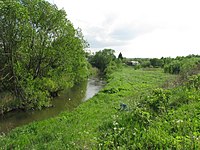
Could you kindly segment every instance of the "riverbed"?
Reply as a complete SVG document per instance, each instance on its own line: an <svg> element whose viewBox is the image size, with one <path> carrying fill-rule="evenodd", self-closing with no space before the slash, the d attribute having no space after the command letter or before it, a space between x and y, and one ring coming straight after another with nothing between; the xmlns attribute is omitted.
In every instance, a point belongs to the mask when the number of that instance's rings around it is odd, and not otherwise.
<svg viewBox="0 0 200 150"><path fill-rule="evenodd" d="M17 110L8 113L0 116L0 133L4 132L5 133L9 132L12 129L29 123L34 121L38 121L46 119L53 117L57 115L63 111L72 111L82 103L86 101L90 98L92 97L102 89L105 84L105 82L99 78L91 78L83 82L76 85L70 89L61 92L58 97L54 98L52 102L53 106L54 107L47 108L40 110L25 111Z"/></svg>

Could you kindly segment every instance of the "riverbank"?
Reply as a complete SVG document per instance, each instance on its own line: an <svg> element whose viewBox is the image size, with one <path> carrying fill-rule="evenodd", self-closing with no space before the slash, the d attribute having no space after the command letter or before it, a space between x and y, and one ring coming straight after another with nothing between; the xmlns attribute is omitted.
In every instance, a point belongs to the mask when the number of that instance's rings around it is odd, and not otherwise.
<svg viewBox="0 0 200 150"><path fill-rule="evenodd" d="M135 70L131 67L126 67L113 73L108 76L108 83L105 88L88 101L71 112L64 112L56 117L17 128L7 134L0 134L0 147L3 149L200 149L200 119L200 74L194 75L200 70L196 69L193 75L183 74L181 76L165 74L162 69L150 68Z"/></svg>
<svg viewBox="0 0 200 150"><path fill-rule="evenodd" d="M63 90L63 91L59 93L59 96L54 98L51 103L54 106L49 108L44 108L41 110L26 110L28 111L18 110L12 111L8 113L1 115L0 116L0 135L2 132L6 133L15 128L35 121L39 121L47 119L53 117L57 116L60 113L64 111L72 111L77 107L87 100L92 97L97 93L104 87L105 83L105 82L98 77L90 77L89 79L78 84L69 89Z"/></svg>
<svg viewBox="0 0 200 150"><path fill-rule="evenodd" d="M48 119L43 121L31 123L31 124L21 127L15 129L6 135L1 135L0 143L0 147L4 149L20 148L21 149L64 149L73 148L90 149L96 147L101 146L100 138L102 135L102 130L105 128L112 130L111 128L113 124L117 125L117 122L114 122L120 115L134 108L135 103L138 103L142 96L146 95L151 92L154 88L162 86L165 81L169 79L175 77L168 74L163 73L162 69L146 70L135 70L132 68L122 68L122 69L110 75L108 79L108 83L104 89L102 90L95 96L88 101L84 103L72 112L65 112L54 118ZM128 108L120 108L121 103L125 104ZM108 141L107 145L108 144L113 141Z"/></svg>
<svg viewBox="0 0 200 150"><path fill-rule="evenodd" d="M1 92L0 95L0 115L4 114L5 113L9 112L18 108L18 101L15 100L15 98L11 93L7 92Z"/></svg>

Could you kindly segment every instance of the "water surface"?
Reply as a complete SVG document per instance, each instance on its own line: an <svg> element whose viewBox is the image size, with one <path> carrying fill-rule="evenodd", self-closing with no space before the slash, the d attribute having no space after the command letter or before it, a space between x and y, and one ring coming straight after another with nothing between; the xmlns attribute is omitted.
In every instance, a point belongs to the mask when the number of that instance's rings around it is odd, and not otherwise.
<svg viewBox="0 0 200 150"><path fill-rule="evenodd" d="M60 93L59 97L54 98L52 102L53 106L53 107L42 109L44 110L30 111L24 111L16 110L0 116L0 133L5 132L7 132L16 127L35 121L43 120L57 115L63 111L71 111L82 103L95 95L105 84L103 81L98 78L90 78L88 80L76 85L70 89L66 90L61 93Z"/></svg>

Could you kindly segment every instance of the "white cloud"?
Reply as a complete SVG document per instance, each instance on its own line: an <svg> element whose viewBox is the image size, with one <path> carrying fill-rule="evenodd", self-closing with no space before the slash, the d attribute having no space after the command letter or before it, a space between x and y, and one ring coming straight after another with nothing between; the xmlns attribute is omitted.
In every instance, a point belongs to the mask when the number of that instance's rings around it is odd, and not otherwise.
<svg viewBox="0 0 200 150"><path fill-rule="evenodd" d="M115 49L119 54L120 50L125 57L165 57L170 56L174 57L178 55L200 54L200 23L199 19L200 9L200 2L197 0L128 0L83 0L48 0L53 2L60 8L64 8L68 14L68 18L71 20L75 27L79 27L82 28L83 33L90 44L92 49L97 50L95 49L111 48Z"/></svg>

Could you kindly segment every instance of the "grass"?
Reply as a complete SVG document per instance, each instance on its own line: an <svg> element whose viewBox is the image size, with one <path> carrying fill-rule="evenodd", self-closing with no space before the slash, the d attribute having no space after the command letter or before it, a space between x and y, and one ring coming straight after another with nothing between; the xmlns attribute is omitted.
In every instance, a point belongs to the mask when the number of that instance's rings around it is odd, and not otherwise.
<svg viewBox="0 0 200 150"><path fill-rule="evenodd" d="M120 69L109 76L107 85L99 93L89 100L81 105L72 112L63 112L57 117L38 122L34 122L30 124L17 128L5 135L0 135L0 145L1 149L95 149L126 148L125 145L133 142L126 142L129 141L133 141L133 135L125 134L123 135L124 131L123 123L120 124L120 120L128 125L131 132L134 131L131 129L139 130L141 124L131 124L132 121L133 111L132 111L141 100L143 96L151 93L152 89L159 87L167 80L174 77L174 76L168 74L164 74L161 69L151 70L135 70L129 67ZM139 116L139 119L148 120L148 112L144 112L143 116ZM126 104L128 108L127 110L120 110L120 103ZM117 141L120 135L125 136L121 141ZM145 126L145 122L142 122L143 126ZM123 143L120 146L119 142Z"/></svg>
<svg viewBox="0 0 200 150"><path fill-rule="evenodd" d="M102 133L98 140L99 145L98 148L101 149L200 149L200 106L200 74L189 77L189 80L185 82L180 85L170 89L156 88L147 93L140 97L140 100L132 106L132 110L126 112L118 113L113 120L105 123L99 129Z"/></svg>

